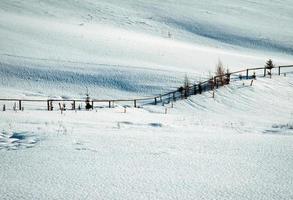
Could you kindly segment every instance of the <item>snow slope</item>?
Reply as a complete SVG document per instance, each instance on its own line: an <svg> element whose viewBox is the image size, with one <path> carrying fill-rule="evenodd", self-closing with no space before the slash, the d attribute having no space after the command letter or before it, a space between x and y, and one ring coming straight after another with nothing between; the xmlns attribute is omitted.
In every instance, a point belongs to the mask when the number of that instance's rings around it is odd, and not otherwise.
<svg viewBox="0 0 293 200"><path fill-rule="evenodd" d="M0 199L271 199L293 199L293 156L292 72L285 77L260 78L250 87L250 81L234 82L217 90L214 100L209 92L176 102L173 109L170 104L162 106L147 105L142 108L128 108L125 114L122 105L115 104L115 108L109 109L100 104L92 111L67 111L62 114L57 109L51 112L45 111L45 105L40 105L37 109L24 103L25 111L12 111L13 103L6 105L7 111L0 111ZM269 57L278 65L293 64L293 2L288 0L278 1L242 0L196 1L122 0L82 0L0 0L0 98L84 98L87 87L92 98L127 98L148 96L165 92L180 86L186 73L192 82L202 80L212 74L219 58L231 71L244 68L262 66Z"/></svg>
<svg viewBox="0 0 293 200"><path fill-rule="evenodd" d="M85 86L89 87L92 94L96 98L139 96L146 96L160 93L158 87L165 91L182 81L184 74L188 73L192 77L207 76L208 71L214 71L215 63L220 59L232 70L250 66L263 66L265 60L272 58L279 64L292 64L293 42L292 9L293 5L291 1L272 1L268 2L256 1L179 1L101 1L61 1L53 0L49 1L29 0L25 1L9 0L2 0L0 4L0 38L1 78L1 86L10 90L11 95L20 95L18 91L33 92L42 96L84 96ZM148 88L141 88L141 81ZM101 78L101 73L107 79Z"/></svg>
<svg viewBox="0 0 293 200"><path fill-rule="evenodd" d="M197 199L292 199L293 131L293 103L292 76L288 77L273 77L273 79L257 79L252 87L248 86L251 81L237 82L216 91L215 99L208 93L192 97L187 100L175 102L173 109L170 105L160 106L147 106L142 109L128 108L125 114L122 107L99 109L92 111L67 111L62 115L57 111L50 112L33 110L21 112L8 111L0 113L0 155L1 159L0 172L1 187L0 194L3 199ZM163 113L167 106L168 114Z"/></svg>

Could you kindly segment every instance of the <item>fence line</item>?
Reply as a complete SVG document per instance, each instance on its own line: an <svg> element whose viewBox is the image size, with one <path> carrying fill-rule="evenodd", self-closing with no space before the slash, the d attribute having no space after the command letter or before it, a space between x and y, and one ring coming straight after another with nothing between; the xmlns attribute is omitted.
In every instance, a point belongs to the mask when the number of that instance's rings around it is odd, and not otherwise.
<svg viewBox="0 0 293 200"><path fill-rule="evenodd" d="M264 70L263 75L264 77L267 76L267 70L270 70L270 77L272 74L272 69L278 69L278 75L281 75L281 68L289 68L293 67L293 65L284 65L282 66L277 66L270 69L266 67L250 68L245 69L237 71L231 72L226 73L223 75L214 76L204 81L197 83L199 84L194 84L186 88L181 87L176 90L166 93L155 96L143 98L129 99L107 99L103 100L95 99L91 99L87 102L91 104L92 108L94 108L95 103L107 103L109 108L113 107L115 103L123 102L127 102L133 105L133 107L138 107L138 104L140 101L141 105L152 104L157 105L158 103L167 104L173 101L178 101L176 100L187 98L188 96L200 94L204 92L214 90L214 89L224 85L222 81L222 83L218 80L224 78L227 82L228 85L231 79L231 75L235 75L236 74L240 76L237 78L242 78L242 73L246 73L243 78L247 79L256 77L255 71ZM72 110L76 110L76 103L84 103L87 101L84 99L24 99L8 98L6 99L0 99L0 101L9 102L14 102L14 109L16 109L16 105L18 102L18 109L21 110L23 109L22 104L24 102L46 102L48 111L53 110L53 102L71 102L72 106ZM254 71L253 76L248 72ZM5 104L2 109L5 110ZM144 104L141 102L145 102Z"/></svg>

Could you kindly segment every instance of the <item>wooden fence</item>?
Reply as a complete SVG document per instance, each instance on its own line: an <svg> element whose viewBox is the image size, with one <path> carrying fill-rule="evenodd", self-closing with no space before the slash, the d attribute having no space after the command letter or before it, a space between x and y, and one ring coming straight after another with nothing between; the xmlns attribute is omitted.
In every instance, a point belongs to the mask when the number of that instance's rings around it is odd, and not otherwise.
<svg viewBox="0 0 293 200"><path fill-rule="evenodd" d="M145 98L129 99L113 99L105 100L91 99L89 102L94 109L96 103L103 103L107 105L107 107L112 108L115 104L124 103L124 106L129 106L138 107L141 105L145 105L152 104L156 105L160 103L164 105L177 100L187 98L188 96L200 94L204 92L213 90L223 85L219 80L220 79L224 78L230 81L242 79L249 79L256 78L253 76L264 76L264 77L268 75L268 70L270 70L270 75L275 74L281 75L282 68L292 68L293 65L288 65L284 66L279 66L269 69L265 67L255 68L249 68L242 70L227 73L221 76L215 76L202 82L197 83L190 86L186 88L181 87L176 90L167 93ZM77 109L76 105L84 104L86 100L84 99L0 99L0 102L10 102L14 103L13 110L23 110L23 103L26 102L44 103L48 111L53 110L53 103L66 103L71 103L71 108L69 109L75 110ZM3 110L6 110L5 105L3 105ZM260 74L255 72L264 71ZM277 69L277 73L272 73ZM245 76L242 75L244 72ZM81 109L80 106L78 109Z"/></svg>

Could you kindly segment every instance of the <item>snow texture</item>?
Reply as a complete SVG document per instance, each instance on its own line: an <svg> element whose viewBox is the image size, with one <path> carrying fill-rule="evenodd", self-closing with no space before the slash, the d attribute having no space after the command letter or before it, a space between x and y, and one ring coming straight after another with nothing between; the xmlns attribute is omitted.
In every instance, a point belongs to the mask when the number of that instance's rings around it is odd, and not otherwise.
<svg viewBox="0 0 293 200"><path fill-rule="evenodd" d="M0 101L0 199L204 199L293 199L293 109L293 72L283 70L287 75L259 78L250 86L250 80L232 81L230 85L222 87L215 92L215 98L208 92L175 103L162 106L146 105L141 108L125 108L118 104L110 110L107 105L99 104L91 111L65 111L62 115L58 109L51 112L46 111L46 103L23 102L24 111L13 111L14 102L6 103L6 112L1 111L4 103ZM25 0L0 0L0 98L46 99L51 98L61 99L84 98L87 87L91 97L98 99L146 97L170 91L181 85L186 74L191 82L204 80L212 75L219 59L232 71L252 67L262 67L269 57L278 65L293 64L293 1L227 0L214 1L210 0L201 1L117 0Z"/></svg>

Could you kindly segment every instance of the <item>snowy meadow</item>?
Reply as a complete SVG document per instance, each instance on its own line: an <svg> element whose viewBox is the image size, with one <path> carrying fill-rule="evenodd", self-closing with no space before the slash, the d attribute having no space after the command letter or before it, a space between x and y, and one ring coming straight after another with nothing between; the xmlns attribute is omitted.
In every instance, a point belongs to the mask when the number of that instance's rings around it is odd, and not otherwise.
<svg viewBox="0 0 293 200"><path fill-rule="evenodd" d="M47 102L23 102L23 111L13 108L18 102L0 101L0 199L206 199L293 199L293 68L286 68L278 76L275 72L271 77L258 75L254 81L243 79L231 79L230 83L213 91L209 91L170 103L144 104L125 106L123 102L117 102L109 109L107 103L97 103L93 109L85 110L83 101L80 109L61 111L55 102L53 111L47 111ZM87 94L93 99L130 99L150 97L176 90L184 84L184 77L188 77L190 84L200 83L215 75L215 67L221 59L225 68L234 71L255 67L263 67L268 59L273 59L276 66L293 64L293 3L289 1L216 1L143 1L90 0L82 1L2 0L0 4L0 99L85 99ZM71 108L69 102L65 108Z"/></svg>

